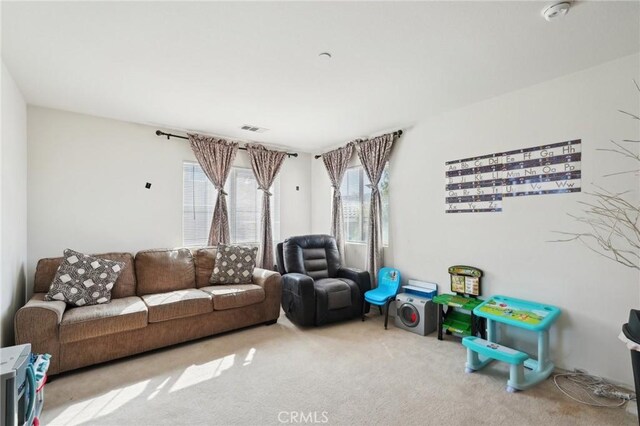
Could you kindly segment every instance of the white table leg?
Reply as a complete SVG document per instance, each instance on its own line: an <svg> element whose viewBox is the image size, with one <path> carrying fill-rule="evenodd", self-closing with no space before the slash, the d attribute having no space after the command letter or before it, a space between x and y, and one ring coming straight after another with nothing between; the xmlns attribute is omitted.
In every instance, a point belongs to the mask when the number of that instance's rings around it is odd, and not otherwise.
<svg viewBox="0 0 640 426"><path fill-rule="evenodd" d="M541 372L547 368L547 364L549 359L548 355L549 339L549 335L548 330L543 330L538 333L538 362L537 371Z"/></svg>

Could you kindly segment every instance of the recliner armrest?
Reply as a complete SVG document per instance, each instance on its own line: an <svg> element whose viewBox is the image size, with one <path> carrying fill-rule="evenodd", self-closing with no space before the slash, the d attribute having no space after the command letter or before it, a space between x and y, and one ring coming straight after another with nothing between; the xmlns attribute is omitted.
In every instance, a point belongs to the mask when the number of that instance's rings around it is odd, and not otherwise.
<svg viewBox="0 0 640 426"><path fill-rule="evenodd" d="M283 288L289 291L302 297L315 296L314 283L313 278L303 274L297 273L289 273L282 276L282 280Z"/></svg>
<svg viewBox="0 0 640 426"><path fill-rule="evenodd" d="M365 292L371 290L371 281L369 272L356 268L342 267L338 269L338 278L344 278L349 279L353 281L357 284L360 290L363 297Z"/></svg>
<svg viewBox="0 0 640 426"><path fill-rule="evenodd" d="M282 308L288 317L296 324L306 326L315 324L316 310L316 295L313 278L303 274L297 273L289 273L282 276L282 284L283 288L282 297Z"/></svg>

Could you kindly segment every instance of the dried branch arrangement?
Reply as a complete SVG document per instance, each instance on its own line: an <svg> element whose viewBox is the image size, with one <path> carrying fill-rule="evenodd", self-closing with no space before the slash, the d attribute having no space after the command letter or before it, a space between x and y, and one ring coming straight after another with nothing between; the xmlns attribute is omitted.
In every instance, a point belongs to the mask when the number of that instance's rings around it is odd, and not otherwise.
<svg viewBox="0 0 640 426"><path fill-rule="evenodd" d="M598 186L596 192L586 192L591 201L580 202L584 209L581 215L569 215L578 222L585 225L588 230L579 233L565 232L557 232L567 237L553 242L560 242L579 241L591 250L600 255L628 267L640 270L640 231L639 227L640 213L640 206L629 200L634 191L612 192ZM621 142L610 141L613 147L599 150L616 154L637 161L639 168L609 174L604 177L628 174L633 174L640 177L640 154L637 149L631 150L631 144L640 144L640 140L625 139ZM624 111L618 111L635 120L640 120L640 116ZM640 86L634 81L636 88L640 95Z"/></svg>

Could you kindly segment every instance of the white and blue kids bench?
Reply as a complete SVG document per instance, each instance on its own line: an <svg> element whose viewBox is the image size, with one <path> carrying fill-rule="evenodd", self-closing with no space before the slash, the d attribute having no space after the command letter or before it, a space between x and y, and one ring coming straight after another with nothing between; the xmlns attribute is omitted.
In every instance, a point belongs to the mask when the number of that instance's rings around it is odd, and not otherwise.
<svg viewBox="0 0 640 426"><path fill-rule="evenodd" d="M463 338L462 343L467 349L466 372L470 373L482 369L495 359L510 364L510 377L507 383L507 391L525 390L546 379L553 371L554 365L549 359L549 336L548 331L560 315L560 309L553 306L501 296L493 296L475 308L473 314L479 317L484 317L487 322L487 340L472 336ZM538 340L538 356L537 360L530 357L527 353L498 344L496 340L496 322L531 331L537 332ZM525 367L531 371L525 372Z"/></svg>

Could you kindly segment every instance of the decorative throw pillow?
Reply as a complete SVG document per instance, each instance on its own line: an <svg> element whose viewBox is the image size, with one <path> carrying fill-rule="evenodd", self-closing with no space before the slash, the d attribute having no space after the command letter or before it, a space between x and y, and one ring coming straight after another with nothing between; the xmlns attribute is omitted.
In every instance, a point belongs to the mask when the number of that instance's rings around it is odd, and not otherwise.
<svg viewBox="0 0 640 426"><path fill-rule="evenodd" d="M102 259L80 253L66 248L62 263L58 268L56 274L47 294L44 300L59 300L75 306L91 305L108 303L111 299L111 291L119 275L125 266L124 262Z"/></svg>
<svg viewBox="0 0 640 426"><path fill-rule="evenodd" d="M214 284L246 284L252 282L252 277L255 266L258 248L254 247L233 245L226 245L220 244L217 249L215 264L209 283Z"/></svg>

